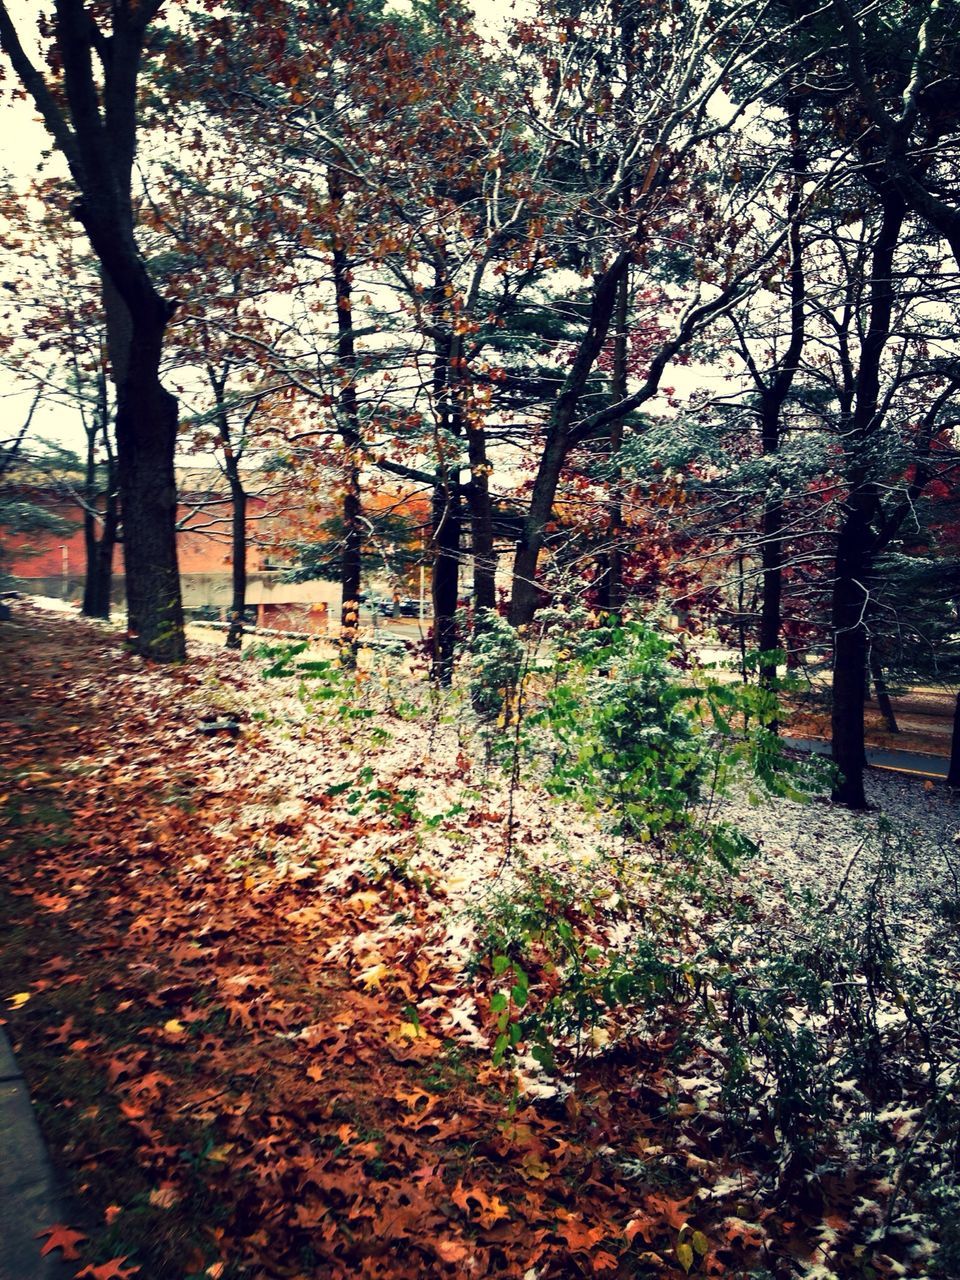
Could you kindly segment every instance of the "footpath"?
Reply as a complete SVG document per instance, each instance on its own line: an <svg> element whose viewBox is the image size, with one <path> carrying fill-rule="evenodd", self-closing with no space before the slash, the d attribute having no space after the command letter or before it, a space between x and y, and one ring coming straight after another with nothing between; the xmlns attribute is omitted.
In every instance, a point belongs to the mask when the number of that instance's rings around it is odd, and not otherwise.
<svg viewBox="0 0 960 1280"><path fill-rule="evenodd" d="M4 1032L0 1028L0 1280L67 1280L75 1275L74 1268L61 1261L59 1249L43 1258L41 1251L43 1244L36 1234L63 1220L55 1178L35 1119L30 1097Z"/></svg>

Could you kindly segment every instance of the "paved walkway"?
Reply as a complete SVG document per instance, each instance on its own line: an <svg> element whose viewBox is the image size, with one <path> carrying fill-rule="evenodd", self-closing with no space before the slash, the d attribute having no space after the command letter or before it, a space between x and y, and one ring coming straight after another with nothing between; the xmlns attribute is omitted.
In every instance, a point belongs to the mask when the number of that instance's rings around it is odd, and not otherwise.
<svg viewBox="0 0 960 1280"><path fill-rule="evenodd" d="M948 773L949 757L923 753L868 747L866 751L868 765L875 767L935 781L944 781ZM830 742L825 739L794 738L784 736L783 743L788 746L821 754L830 755Z"/></svg>
<svg viewBox="0 0 960 1280"><path fill-rule="evenodd" d="M36 1239L37 1233L54 1224L64 1222L55 1180L35 1118L30 1098L4 1032L0 1028L0 1280L71 1280L80 1264L64 1264L58 1250L44 1258L39 1254L43 1241Z"/></svg>

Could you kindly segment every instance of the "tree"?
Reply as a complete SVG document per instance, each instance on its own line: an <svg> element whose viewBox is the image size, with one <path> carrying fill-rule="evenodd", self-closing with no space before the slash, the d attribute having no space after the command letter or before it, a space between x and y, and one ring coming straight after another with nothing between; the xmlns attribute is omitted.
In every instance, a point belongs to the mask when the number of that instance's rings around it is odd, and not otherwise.
<svg viewBox="0 0 960 1280"><path fill-rule="evenodd" d="M66 532L71 525L31 498L29 483L25 483L32 475L35 460L32 453L23 447L42 394L42 388L37 390L22 422L12 436L0 440L0 533L4 536L49 532ZM3 542L0 538L0 584L3 580Z"/></svg>
<svg viewBox="0 0 960 1280"><path fill-rule="evenodd" d="M923 0L853 9L847 0L831 0L855 94L849 113L855 128L863 131L861 147L884 182L896 192L905 205L945 238L960 268L960 212L957 181L960 67L956 33L960 7L955 0Z"/></svg>
<svg viewBox="0 0 960 1280"><path fill-rule="evenodd" d="M590 175L590 182L569 183L574 197L564 233L568 244L578 239L587 245L580 271L590 282L587 320L569 360L561 388L551 405L515 560L510 618L518 626L529 621L537 605L537 567L563 467L570 451L657 395L665 368L698 333L750 291L752 278L787 234L783 231L751 244L749 214L752 195L726 173L717 140L729 134L759 89L748 89L723 117L708 109L771 41L759 22L766 9L748 13L744 6L714 9L698 3L679 7L626 4L603 10L588 24L561 4L545 4L538 21L517 27L524 56L542 67L542 79L529 101L531 129L551 132L569 171ZM580 404L612 327L622 282L635 262L653 278L668 278L682 300L673 330L651 355L638 388L614 403L593 410ZM586 107L599 94L603 111ZM611 64L620 68L620 76L606 76ZM660 247L668 238L676 248L666 252ZM769 90L779 75L773 72L764 87Z"/></svg>
<svg viewBox="0 0 960 1280"><path fill-rule="evenodd" d="M10 192L9 215L2 237L3 247L11 251L3 285L8 295L5 317L13 326L1 361L19 381L35 385L40 402L63 406L79 415L86 442L85 459L78 469L72 457L64 459L56 450L35 455L60 492L75 502L83 517L86 565L82 612L89 617L108 618L110 613L113 559L120 531L115 452L112 435L115 406L110 392L99 278L91 260L83 252L56 184L47 182L35 184L33 191L47 206L43 219L32 221Z"/></svg>
<svg viewBox="0 0 960 1280"><path fill-rule="evenodd" d="M117 390L116 432L118 480L123 518L128 620L131 642L140 653L164 662L183 659L185 648L175 535L176 491L173 460L177 434L177 400L161 385L160 366L164 337L174 308L153 279L137 243L132 178L138 134L138 85L150 35L163 0L117 0L105 15L94 13L80 0L56 0L54 20L40 19L51 74L45 78L24 49L5 0L0 0L0 40L14 73L32 100L67 165L78 195L72 210L84 229L102 271L103 294L111 367Z"/></svg>

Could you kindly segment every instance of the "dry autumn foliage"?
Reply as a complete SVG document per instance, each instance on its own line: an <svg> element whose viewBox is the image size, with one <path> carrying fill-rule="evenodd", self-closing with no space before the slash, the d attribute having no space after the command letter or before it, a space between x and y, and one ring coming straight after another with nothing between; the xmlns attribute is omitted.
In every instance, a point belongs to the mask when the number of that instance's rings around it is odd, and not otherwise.
<svg viewBox="0 0 960 1280"><path fill-rule="evenodd" d="M158 668L125 652L118 638L81 621L43 614L22 602L0 635L6 689L0 787L8 820L0 845L3 884L0 977L6 1023L53 1151L74 1188L75 1217L46 1231L42 1249L78 1263L77 1277L307 1279L462 1277L697 1276L793 1275L790 1259L817 1259L826 1213L842 1258L861 1257L865 1229L848 1211L868 1189L854 1172L823 1172L781 1195L762 1133L747 1147L731 1144L720 1117L683 1092L670 1061L684 1028L666 1019L654 1037L585 1063L576 1091L561 1100L514 1095L510 1075L441 1016L466 989L483 1005L484 978L464 976L462 955L443 955L425 945L432 914L445 911L445 885L403 875L336 878L355 842L379 830L399 847L417 837L410 821L394 813L361 823L322 783L350 763L347 734L336 752L308 720L293 728L249 715L239 738L198 732L200 717L260 685L256 665L211 647L182 668ZM437 787L474 769L470 760L423 758L424 781ZM500 840L503 816L477 808L468 820L471 840Z"/></svg>

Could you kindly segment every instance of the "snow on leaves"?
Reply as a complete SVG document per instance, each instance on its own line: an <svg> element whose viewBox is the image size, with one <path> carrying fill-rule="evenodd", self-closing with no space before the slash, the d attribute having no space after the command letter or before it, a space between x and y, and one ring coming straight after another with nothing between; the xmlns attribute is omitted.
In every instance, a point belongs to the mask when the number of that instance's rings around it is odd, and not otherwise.
<svg viewBox="0 0 960 1280"><path fill-rule="evenodd" d="M495 782L476 778L479 801L451 817L459 767L403 724L382 748L381 795L358 808L329 794L364 764L343 734L304 719L250 720L237 743L205 739L190 730L213 696L253 705L264 696L254 666L218 652L177 671L151 670L93 627L59 623L17 606L21 621L3 643L12 670L12 731L3 749L4 789L17 798L19 826L0 843L7 889L2 939L29 932L32 953L0 943L0 989L30 996L5 1014L32 1086L53 1116L52 1138L90 1211L85 1232L62 1224L45 1231L44 1253L60 1249L90 1280L197 1275L380 1277L658 1275L724 1276L823 1247L846 1257L870 1228L852 1220L852 1205L876 1195L864 1171L824 1175L804 1206L775 1202L776 1165L759 1144L746 1168L699 1090L697 1063L677 1076L666 1063L680 1028L662 1027L626 1055L584 1059L578 1089L511 1095L511 1077L491 1066L487 979L463 972L475 928L462 909L501 864L503 841ZM526 793L517 804L519 839L533 852L549 855L555 810ZM414 786L441 814L426 838L390 813L390 803ZM570 820L566 848L579 859L592 839L589 823ZM837 1214L854 1223L848 1236L831 1224Z"/></svg>

